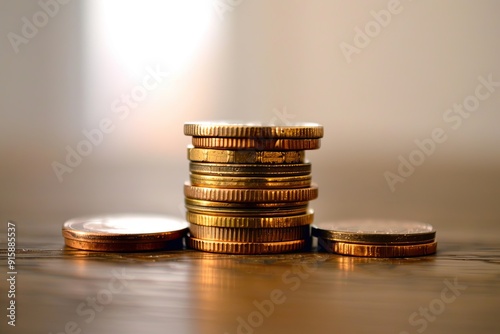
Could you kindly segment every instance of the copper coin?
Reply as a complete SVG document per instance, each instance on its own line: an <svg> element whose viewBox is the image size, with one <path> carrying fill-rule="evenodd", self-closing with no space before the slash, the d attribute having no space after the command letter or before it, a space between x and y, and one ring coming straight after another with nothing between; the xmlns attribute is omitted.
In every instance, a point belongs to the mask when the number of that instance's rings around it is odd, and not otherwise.
<svg viewBox="0 0 500 334"><path fill-rule="evenodd" d="M94 217L71 219L63 224L62 233L67 246L88 250L111 251L124 252L165 249L173 241L182 238L188 232L188 225L185 221L175 218L165 216L147 215L112 215L108 216Z"/></svg>
<svg viewBox="0 0 500 334"><path fill-rule="evenodd" d="M248 138L234 138L200 137L192 137L192 146L199 148L223 149L244 150L276 151L285 150L306 150L319 149L321 140L319 139L287 139L278 138L274 139Z"/></svg>
<svg viewBox="0 0 500 334"><path fill-rule="evenodd" d="M375 245L363 244L347 243L323 239L319 238L318 242L322 249L326 249L327 251L343 255L347 255L363 257L389 258L400 257L410 257L430 255L436 253L437 247L437 242L433 242L421 244L393 245Z"/></svg>
<svg viewBox="0 0 500 334"><path fill-rule="evenodd" d="M300 138L313 139L323 137L323 126L315 123L296 123L288 125L260 124L251 123L245 124L235 124L220 122L190 122L184 124L184 134L189 136L206 137L223 137L246 138Z"/></svg>

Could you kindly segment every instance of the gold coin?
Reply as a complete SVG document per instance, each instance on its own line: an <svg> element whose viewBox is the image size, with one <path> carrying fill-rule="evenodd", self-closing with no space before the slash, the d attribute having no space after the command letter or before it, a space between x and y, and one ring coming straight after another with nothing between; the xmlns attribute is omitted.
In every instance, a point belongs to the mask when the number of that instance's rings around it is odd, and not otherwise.
<svg viewBox="0 0 500 334"><path fill-rule="evenodd" d="M190 205L184 205L188 211L201 214L208 214L224 216L257 217L270 217L290 215L298 215L307 213L308 205L290 207L262 208L248 208L214 207L209 207Z"/></svg>
<svg viewBox="0 0 500 334"><path fill-rule="evenodd" d="M282 202L256 203L226 202L222 202L201 200L189 198L185 198L185 204L195 206L209 207L222 208L234 208L254 210L264 209L283 208L290 208L303 207L308 205L310 203L308 201L294 202Z"/></svg>
<svg viewBox="0 0 500 334"><path fill-rule="evenodd" d="M167 248L171 241L180 239L187 233L188 225L185 221L165 216L141 215L116 215L112 216L93 217L73 219L65 222L62 229L62 233L67 246L87 250L112 251L121 251L126 252L131 251L154 250Z"/></svg>
<svg viewBox="0 0 500 334"><path fill-rule="evenodd" d="M206 137L223 137L246 138L304 138L311 139L323 137L323 126L315 123L297 123L284 126L280 125L242 124L214 123L215 122L194 122L184 124L184 134L189 136Z"/></svg>
<svg viewBox="0 0 500 334"><path fill-rule="evenodd" d="M204 214L200 214L188 211L186 214L186 219L189 223L206 226L244 228L283 228L307 225L311 224L313 222L314 214L312 209L309 209L306 214L291 216L267 217L251 217L245 216L241 217L235 216L221 216Z"/></svg>
<svg viewBox="0 0 500 334"><path fill-rule="evenodd" d="M192 224L190 226L190 235L195 238L206 240L239 242L255 242L259 243L264 242L272 242L287 241L310 238L310 230L308 225L295 227L283 228L242 228L214 227Z"/></svg>
<svg viewBox="0 0 500 334"><path fill-rule="evenodd" d="M227 188L300 188L309 187L311 183L311 175L297 176L288 176L280 177L276 176L270 177L244 177L201 175L199 174L191 174L190 177L191 184L194 186L208 187Z"/></svg>
<svg viewBox="0 0 500 334"><path fill-rule="evenodd" d="M244 150L274 151L287 150L303 150L320 149L320 139L292 139L284 138L286 139L278 138L274 139L248 138L228 138L206 137L192 137L192 146L199 148L223 149Z"/></svg>
<svg viewBox="0 0 500 334"><path fill-rule="evenodd" d="M298 240L279 242L253 243L239 242L214 241L210 240L206 240L189 237L187 242L189 247L199 250L204 251L217 253L234 254L263 254L282 253L303 250L309 243L305 240Z"/></svg>
<svg viewBox="0 0 500 334"><path fill-rule="evenodd" d="M255 164L285 164L289 163L294 164L299 163L303 163L305 159L305 151L301 150L297 151L265 151L229 150L205 149L188 146L188 157L189 161L214 163Z"/></svg>
<svg viewBox="0 0 500 334"><path fill-rule="evenodd" d="M324 249L331 252L343 255L347 255L365 257L390 258L397 257L409 257L429 255L435 253L437 249L437 242L433 242L422 244L392 245L379 245L361 244L340 242L323 239L320 238L317 243Z"/></svg>
<svg viewBox="0 0 500 334"><path fill-rule="evenodd" d="M318 188L315 184L308 188L286 189L225 189L202 187L193 186L187 183L184 186L184 193L186 197L191 198L211 201L234 202L292 202L309 201L318 197Z"/></svg>
<svg viewBox="0 0 500 334"><path fill-rule="evenodd" d="M190 162L190 171L194 174L198 174L220 176L292 176L307 175L311 173L311 163L295 164L228 164L206 163Z"/></svg>
<svg viewBox="0 0 500 334"><path fill-rule="evenodd" d="M420 222L376 219L368 219L358 220L331 221L315 223L312 227L312 235L316 237L336 241L355 243L380 244L406 244L425 243L432 242L435 238L436 233L432 225Z"/></svg>

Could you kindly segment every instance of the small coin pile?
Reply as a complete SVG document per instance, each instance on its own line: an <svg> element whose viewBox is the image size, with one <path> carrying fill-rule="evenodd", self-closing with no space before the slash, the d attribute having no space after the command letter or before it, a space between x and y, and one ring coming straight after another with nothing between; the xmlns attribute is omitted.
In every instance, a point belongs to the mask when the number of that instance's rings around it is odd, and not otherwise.
<svg viewBox="0 0 500 334"><path fill-rule="evenodd" d="M184 221L173 217L152 215L128 215L115 215L77 218L66 221L63 225L62 232L66 246L83 250L113 252L129 252L183 249L183 240L188 230L188 224Z"/></svg>
<svg viewBox="0 0 500 334"><path fill-rule="evenodd" d="M185 183L184 189L187 221L190 222L188 244L191 248L209 252L239 254L258 254L281 253L308 249L310 245L310 225L313 220L313 211L308 208L308 203L319 195L317 186L311 183L311 164L305 161L305 150L320 148L320 139L323 135L323 127L317 124L303 123L284 126L266 125L211 123L198 122L184 124L184 134L192 137L192 145L188 145L188 158L190 162L190 181Z"/></svg>
<svg viewBox="0 0 500 334"><path fill-rule="evenodd" d="M312 226L312 235L318 238L318 248L333 253L344 255L367 257L376 257L383 258L420 256L434 254L437 248L437 243L435 240L436 233L432 225L420 222L406 221L378 220L351 220L347 221L326 222L316 223Z"/></svg>

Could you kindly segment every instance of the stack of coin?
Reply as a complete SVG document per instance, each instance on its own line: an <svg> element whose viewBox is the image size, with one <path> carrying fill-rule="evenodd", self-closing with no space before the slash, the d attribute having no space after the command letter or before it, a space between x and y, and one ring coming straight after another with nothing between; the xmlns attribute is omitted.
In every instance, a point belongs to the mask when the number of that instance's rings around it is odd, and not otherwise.
<svg viewBox="0 0 500 334"><path fill-rule="evenodd" d="M435 240L436 233L432 225L420 222L406 221L380 220L351 220L347 221L340 221L315 223L312 227L312 235L318 238L318 249L343 255L386 258L395 257L405 257L420 256L434 254L437 248L437 243Z"/></svg>
<svg viewBox="0 0 500 334"><path fill-rule="evenodd" d="M305 161L305 150L319 148L323 130L322 125L308 123L283 126L267 125L208 123L185 123L184 128L185 135L192 136L192 145L188 145L188 158L190 162L190 180L184 187L187 219L190 224L188 244L191 248L211 252L241 254L258 254L279 253L303 250L310 246L310 225L313 219L313 211L307 207L309 202L318 196L318 187L311 183L311 164Z"/></svg>

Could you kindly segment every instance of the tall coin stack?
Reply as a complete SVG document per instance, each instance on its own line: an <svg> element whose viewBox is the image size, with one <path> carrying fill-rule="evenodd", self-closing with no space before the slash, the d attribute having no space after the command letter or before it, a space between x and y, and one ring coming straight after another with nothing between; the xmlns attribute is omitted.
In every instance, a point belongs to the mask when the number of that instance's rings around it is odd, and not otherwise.
<svg viewBox="0 0 500 334"><path fill-rule="evenodd" d="M187 219L190 224L188 244L191 248L210 252L240 254L259 254L280 253L303 250L310 247L310 225L313 220L313 211L308 208L309 201L318 197L318 187L311 183L311 164L305 160L305 150L320 148L320 139L323 135L323 127L317 124L305 123L284 126L268 125L210 123L198 122L184 124L184 134L192 137L192 145L188 145L188 158L190 162L190 182L186 182L184 189Z"/></svg>

